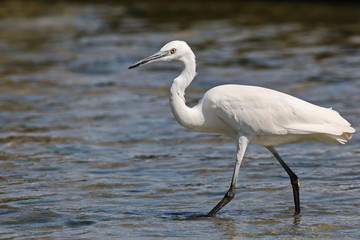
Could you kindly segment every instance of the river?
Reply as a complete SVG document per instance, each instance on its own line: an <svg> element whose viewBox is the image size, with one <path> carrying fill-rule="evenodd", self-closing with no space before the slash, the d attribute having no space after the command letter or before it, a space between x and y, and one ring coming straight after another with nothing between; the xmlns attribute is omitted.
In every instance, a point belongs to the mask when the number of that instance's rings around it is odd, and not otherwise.
<svg viewBox="0 0 360 240"><path fill-rule="evenodd" d="M186 97L189 105L195 104L205 91L214 86L227 83L257 85L282 91L319 105L337 110L357 129L360 125L360 5L346 1L288 3L280 1L166 1L30 1L13 0L0 2L0 239L240 239L360 239L360 180L359 176L360 138L356 133L347 145L324 145L316 143L303 143L278 147L278 151L300 178L302 211L301 216L294 216L291 187L287 174L266 149L255 145L249 146L240 170L237 195L215 218L198 217L208 212L220 200L230 184L236 147L232 140L219 135L193 132L182 127L173 118L168 102L168 88L181 69L178 63L158 63L128 71L130 65L140 59L156 52L166 43L175 39L186 40L197 56L197 76L188 89Z"/></svg>

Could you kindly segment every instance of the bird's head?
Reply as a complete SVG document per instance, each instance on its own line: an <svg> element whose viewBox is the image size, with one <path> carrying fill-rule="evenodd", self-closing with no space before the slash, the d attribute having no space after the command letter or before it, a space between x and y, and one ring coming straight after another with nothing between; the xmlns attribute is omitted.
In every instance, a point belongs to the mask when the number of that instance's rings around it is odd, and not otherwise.
<svg viewBox="0 0 360 240"><path fill-rule="evenodd" d="M160 50L160 51L135 63L128 68L130 69L149 63L160 61L168 61L175 60L184 61L189 57L195 58L194 54L186 42L177 40L168 43L163 46Z"/></svg>

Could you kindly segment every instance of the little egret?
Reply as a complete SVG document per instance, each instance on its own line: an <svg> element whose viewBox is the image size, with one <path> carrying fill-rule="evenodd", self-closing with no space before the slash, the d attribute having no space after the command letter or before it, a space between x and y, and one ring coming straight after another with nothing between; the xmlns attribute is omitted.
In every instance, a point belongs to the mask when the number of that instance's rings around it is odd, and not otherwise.
<svg viewBox="0 0 360 240"><path fill-rule="evenodd" d="M314 141L329 144L337 142L343 144L347 142L355 131L347 120L341 117L338 112L328 108L320 107L284 93L269 89L255 86L235 85L223 85L215 87L206 92L197 105L191 108L186 105L185 96L185 91L196 75L196 63L194 54L186 42L176 40L166 44L157 53L137 62L128 68L131 69L152 62L177 60L183 63L184 68L180 75L174 79L170 91L170 106L176 120L183 126L192 130L202 132L218 133L231 137L237 141L237 155L230 187L222 199L207 215L212 217L222 208L234 198L240 165L244 156L248 143L262 145L269 150L289 175L293 191L295 210L295 214L300 214L299 181L297 175L288 167L273 146L306 141Z"/></svg>

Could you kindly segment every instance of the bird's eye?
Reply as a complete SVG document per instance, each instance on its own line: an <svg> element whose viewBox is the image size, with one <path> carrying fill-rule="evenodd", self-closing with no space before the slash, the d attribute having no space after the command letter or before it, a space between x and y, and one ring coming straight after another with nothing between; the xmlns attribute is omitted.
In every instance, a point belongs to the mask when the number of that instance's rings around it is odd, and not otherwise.
<svg viewBox="0 0 360 240"><path fill-rule="evenodd" d="M174 54L176 51L176 49L174 48L170 50L170 54Z"/></svg>

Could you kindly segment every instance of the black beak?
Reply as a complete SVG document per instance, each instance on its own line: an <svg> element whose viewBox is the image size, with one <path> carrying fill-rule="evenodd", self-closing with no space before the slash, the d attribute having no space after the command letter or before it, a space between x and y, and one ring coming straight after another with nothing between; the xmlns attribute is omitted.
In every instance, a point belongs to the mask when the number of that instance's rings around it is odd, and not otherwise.
<svg viewBox="0 0 360 240"><path fill-rule="evenodd" d="M164 52L160 51L156 53L155 54L141 60L135 63L128 68L131 69L139 66L142 65L152 62L156 61L164 57L165 56L167 56L167 52Z"/></svg>

